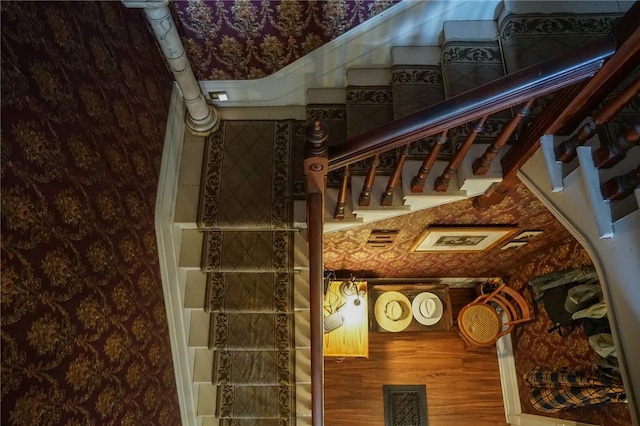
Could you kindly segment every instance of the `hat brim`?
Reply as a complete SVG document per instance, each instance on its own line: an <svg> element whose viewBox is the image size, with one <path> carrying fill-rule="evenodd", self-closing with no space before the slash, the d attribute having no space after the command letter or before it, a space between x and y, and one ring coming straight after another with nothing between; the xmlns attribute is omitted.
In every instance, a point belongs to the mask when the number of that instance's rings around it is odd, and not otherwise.
<svg viewBox="0 0 640 426"><path fill-rule="evenodd" d="M419 294L413 299L412 306L412 310L414 318L421 324L428 326L434 325L439 322L443 315L444 307L442 302L438 296L433 293L429 292L424 292ZM433 299L436 303L436 309L434 315L430 317L425 317L420 311L420 306L423 301L428 299Z"/></svg>
<svg viewBox="0 0 640 426"><path fill-rule="evenodd" d="M379 296L376 301L374 307L374 315L378 325L388 332L398 332L403 330L409 326L413 318L411 311L411 304L408 298L401 293L394 291L386 291ZM392 301L396 301L400 303L407 314L402 318L398 320L393 320L387 317L385 310L387 304Z"/></svg>

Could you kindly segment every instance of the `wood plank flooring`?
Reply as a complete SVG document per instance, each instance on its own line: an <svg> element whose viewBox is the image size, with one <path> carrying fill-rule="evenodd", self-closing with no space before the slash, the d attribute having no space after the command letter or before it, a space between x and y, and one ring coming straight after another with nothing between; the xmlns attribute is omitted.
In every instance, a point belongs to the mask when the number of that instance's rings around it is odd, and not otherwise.
<svg viewBox="0 0 640 426"><path fill-rule="evenodd" d="M454 329L440 332L369 333L369 358L348 358L339 363L332 359L325 359L325 424L329 426L351 426L355 425L384 426L383 384L426 384L429 426L472 426L506 425L496 351L466 352L463 342ZM466 297L473 298L470 292Z"/></svg>

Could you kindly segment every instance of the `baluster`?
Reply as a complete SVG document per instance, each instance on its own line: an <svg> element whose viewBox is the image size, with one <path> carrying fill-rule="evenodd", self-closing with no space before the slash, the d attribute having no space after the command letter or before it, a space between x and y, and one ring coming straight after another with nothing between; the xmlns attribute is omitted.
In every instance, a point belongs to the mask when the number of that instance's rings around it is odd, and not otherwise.
<svg viewBox="0 0 640 426"><path fill-rule="evenodd" d="M488 116L484 116L475 122L472 127L471 131L463 143L454 154L452 158L441 175L435 180L434 189L438 192L446 192L449 186L450 181L454 174L456 172L474 141L478 133L482 131L484 123Z"/></svg>
<svg viewBox="0 0 640 426"><path fill-rule="evenodd" d="M613 142L606 146L602 145L593 153L593 157L595 165L600 168L610 168L625 158L626 153L640 140L640 123L637 123L632 126L626 128L624 132Z"/></svg>
<svg viewBox="0 0 640 426"><path fill-rule="evenodd" d="M334 214L334 219L340 220L344 220L345 216L345 210L348 188L349 190L350 172L350 166L348 165L344 167L344 170L341 185Z"/></svg>
<svg viewBox="0 0 640 426"><path fill-rule="evenodd" d="M613 201L622 199L633 193L636 188L640 186L640 164L635 169L626 174L615 177L609 180L602 185L601 186L601 191L605 201Z"/></svg>
<svg viewBox="0 0 640 426"><path fill-rule="evenodd" d="M423 191L425 182L436 160L442 146L447 140L447 134L448 130L445 130L436 137L436 142L431 149L431 150L423 162L417 175L411 180L411 191L415 193L419 193Z"/></svg>
<svg viewBox="0 0 640 426"><path fill-rule="evenodd" d="M359 197L359 206L368 206L370 205L372 189L375 181L376 174L376 170L380 163L379 154L376 154L373 159L364 182L363 187L361 193Z"/></svg>
<svg viewBox="0 0 640 426"><path fill-rule="evenodd" d="M491 162L496 156L500 150L506 143L522 119L528 115L535 99L530 99L518 109L516 114L508 124L504 127L491 145L486 150L483 155L476 159L473 164L472 168L474 175L485 175L489 170Z"/></svg>
<svg viewBox="0 0 640 426"><path fill-rule="evenodd" d="M406 144L401 154L401 155L396 164L393 172L389 179L386 189L381 198L381 206L391 206L393 199L393 194L395 189L401 180L402 170L409 152L410 144Z"/></svg>
<svg viewBox="0 0 640 426"><path fill-rule="evenodd" d="M613 118L636 96L640 93L640 78L638 78L613 100L585 123L574 135L557 146L555 152L557 161L569 162L575 158L577 147L585 144L589 139L595 135L600 127L608 122Z"/></svg>

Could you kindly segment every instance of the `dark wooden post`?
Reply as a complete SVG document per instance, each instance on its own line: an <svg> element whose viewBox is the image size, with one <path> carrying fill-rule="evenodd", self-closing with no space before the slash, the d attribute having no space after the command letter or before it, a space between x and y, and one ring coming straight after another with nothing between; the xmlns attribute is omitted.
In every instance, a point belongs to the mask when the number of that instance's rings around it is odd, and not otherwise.
<svg viewBox="0 0 640 426"><path fill-rule="evenodd" d="M323 243L324 199L328 166L327 146L326 142L328 135L326 127L316 120L307 126L304 166L307 190L307 221L309 252L310 296L311 382L311 390L312 426L324 426L324 365L323 342L323 310L324 284Z"/></svg>
<svg viewBox="0 0 640 426"><path fill-rule="evenodd" d="M490 167L491 162L496 156L500 150L506 143L511 136L522 119L528 115L535 99L531 99L526 102L518 109L516 114L512 119L501 131L492 144L488 147L483 155L475 160L472 166L472 168L474 175L483 175L487 173Z"/></svg>
<svg viewBox="0 0 640 426"><path fill-rule="evenodd" d="M371 195L376 176L376 170L380 163L379 154L376 154L373 158L363 185L363 187L359 197L359 206L369 206L371 199Z"/></svg>
<svg viewBox="0 0 640 426"><path fill-rule="evenodd" d="M555 148L556 160L564 162L569 162L576 157L576 148L585 144L590 138L594 136L602 125L606 124L612 119L633 99L640 93L640 78L638 78L612 101L604 107L584 124L572 137L564 141Z"/></svg>
<svg viewBox="0 0 640 426"><path fill-rule="evenodd" d="M334 213L334 219L341 220L345 219L345 210L347 195L349 190L350 172L350 166L348 165L344 167L342 180L340 189Z"/></svg>
<svg viewBox="0 0 640 426"><path fill-rule="evenodd" d="M640 139L640 123L637 123L625 129L619 137L608 145L601 145L593 154L594 164L600 168L610 168L625 158L626 154L633 146L637 144Z"/></svg>
<svg viewBox="0 0 640 426"><path fill-rule="evenodd" d="M447 141L447 134L448 130L443 130L436 138L436 143L432 146L431 150L424 160L416 176L411 180L411 191L415 193L420 193L423 191L425 182L436 161L442 145Z"/></svg>
<svg viewBox="0 0 640 426"><path fill-rule="evenodd" d="M478 133L482 131L483 126L488 116L484 116L473 124L471 131L461 146L456 151L442 174L436 180L434 186L435 191L440 192L446 192L449 186L449 183L454 174L457 170L473 143Z"/></svg>
<svg viewBox="0 0 640 426"><path fill-rule="evenodd" d="M395 190L401 179L402 171L407 157L409 152L410 144L406 144L401 154L401 155L396 164L393 172L389 179L386 189L381 198L381 206L391 206L393 201L393 194Z"/></svg>
<svg viewBox="0 0 640 426"><path fill-rule="evenodd" d="M623 175L615 177L609 180L602 185L601 186L601 190L604 200L611 201L620 200L630 195L634 190L640 186L640 164L635 169Z"/></svg>

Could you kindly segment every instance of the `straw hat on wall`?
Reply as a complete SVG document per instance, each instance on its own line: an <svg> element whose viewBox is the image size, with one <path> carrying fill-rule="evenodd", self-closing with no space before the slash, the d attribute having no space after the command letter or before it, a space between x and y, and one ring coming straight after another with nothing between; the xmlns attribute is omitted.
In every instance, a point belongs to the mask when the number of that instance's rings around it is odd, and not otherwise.
<svg viewBox="0 0 640 426"><path fill-rule="evenodd" d="M398 332L403 330L409 326L413 318L412 313L411 304L408 298L404 295L395 291L388 291L381 294L376 300L374 308L374 315L378 324L385 330L392 332Z"/></svg>

